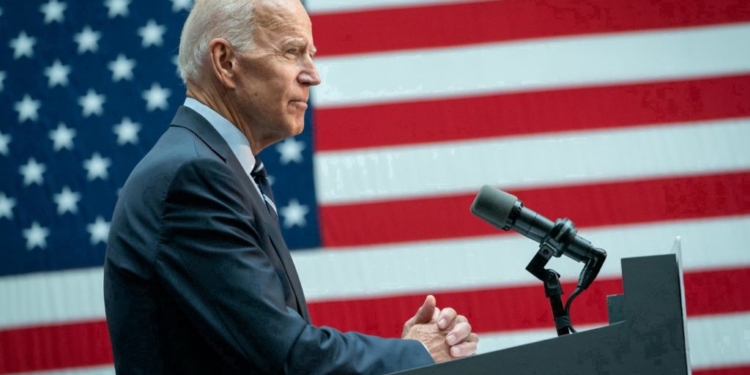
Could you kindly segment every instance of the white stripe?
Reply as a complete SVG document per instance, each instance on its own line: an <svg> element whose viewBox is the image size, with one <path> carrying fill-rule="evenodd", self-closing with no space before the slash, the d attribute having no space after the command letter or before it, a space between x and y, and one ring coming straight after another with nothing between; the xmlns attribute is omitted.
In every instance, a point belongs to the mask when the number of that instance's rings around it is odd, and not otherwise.
<svg viewBox="0 0 750 375"><path fill-rule="evenodd" d="M103 276L101 268L56 272L38 273L5 277L0 278L0 300L4 305L0 309L0 328L78 320L101 319L104 315L103 290Z"/></svg>
<svg viewBox="0 0 750 375"><path fill-rule="evenodd" d="M307 297L310 302L335 299L360 298L419 292L427 293L450 290L470 290L489 287L521 285L533 285L537 281L523 269L536 251L536 244L516 234L454 241L438 241L334 251L313 250L292 253ZM750 266L750 252L744 250L750 241L750 216L694 221L687 221L583 230L580 235L607 250L609 254L600 278L620 277L620 258L667 253L676 235L683 235L683 261L686 270L691 271ZM0 300L4 302L0 314L0 329L29 325L99 319L104 317L101 268L0 277ZM567 258L552 259L549 265L562 274L565 280L575 280L582 265Z"/></svg>
<svg viewBox="0 0 750 375"><path fill-rule="evenodd" d="M724 366L728 367L750 364L750 313L717 315L689 318L687 326L691 365L694 370ZM484 353L553 338L557 336L552 328L544 330L532 330L480 335L479 353ZM581 327L587 329L593 327Z"/></svg>
<svg viewBox="0 0 750 375"><path fill-rule="evenodd" d="M115 375L115 371L113 366L99 366L95 367L79 368L67 370L58 370L44 371L29 373L16 373L16 375Z"/></svg>
<svg viewBox="0 0 750 375"><path fill-rule="evenodd" d="M368 10L377 9L416 6L426 6L442 4L472 2L472 0L359 0L355 1L347 0L307 0L304 2L307 10L312 14L335 12L347 12Z"/></svg>
<svg viewBox="0 0 750 375"><path fill-rule="evenodd" d="M524 269L537 250L538 245L522 236L514 234L505 236L483 237L463 240L439 241L324 252L296 252L293 256L308 301L371 297L424 292L425 293L452 290L468 290L499 286L534 285L538 281ZM580 235L608 252L608 256L599 278L615 278L621 275L620 260L624 258L669 253L675 236L682 235L683 268L688 271L750 266L750 253L745 248L750 239L750 216L692 221L683 221L580 230ZM551 259L549 266L559 272L564 280L576 280L583 265L566 257ZM477 219L476 225L486 225Z"/></svg>
<svg viewBox="0 0 750 375"><path fill-rule="evenodd" d="M311 99L318 108L410 100L545 89L576 86L673 79L750 72L750 23L736 25L571 37L437 49L381 53L340 57L318 58L316 62L322 77L322 85L315 88Z"/></svg>
<svg viewBox="0 0 750 375"><path fill-rule="evenodd" d="M332 204L476 192L482 184L488 184L507 189L583 183L738 170L750 169L750 149L747 142L750 137L750 119L741 119L682 124L665 125L550 134L355 150L317 153L314 160L316 193L321 204ZM425 166L429 166L430 172L424 174Z"/></svg>

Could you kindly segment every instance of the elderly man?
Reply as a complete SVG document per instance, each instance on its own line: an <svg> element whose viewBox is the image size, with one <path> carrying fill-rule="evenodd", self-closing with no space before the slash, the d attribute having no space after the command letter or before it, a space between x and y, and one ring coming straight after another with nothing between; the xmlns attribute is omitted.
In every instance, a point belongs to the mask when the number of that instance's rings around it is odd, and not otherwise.
<svg viewBox="0 0 750 375"><path fill-rule="evenodd" d="M164 135L133 171L121 192L112 222L105 264L104 285L107 318L117 374L381 374L473 355L478 341L465 318L449 308L438 310L434 297L428 296L423 306L404 325L402 339L387 339L312 325L295 267L279 230L276 211L262 164L254 156L273 142L301 133L310 87L321 82L315 67L311 21L299 0L197 0L184 26L179 49L181 75L187 86L187 98Z"/></svg>

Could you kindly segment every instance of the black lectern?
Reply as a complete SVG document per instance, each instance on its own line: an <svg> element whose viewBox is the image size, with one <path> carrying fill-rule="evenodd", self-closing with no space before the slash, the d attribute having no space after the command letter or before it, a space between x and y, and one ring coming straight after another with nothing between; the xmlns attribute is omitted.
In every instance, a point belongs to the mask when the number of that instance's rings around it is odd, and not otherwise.
<svg viewBox="0 0 750 375"><path fill-rule="evenodd" d="M599 328L520 346L483 354L460 360L397 373L401 375L489 375L499 374L522 375L690 375L686 343L680 271L675 254L622 259L622 267L624 294L608 297L609 325Z"/></svg>

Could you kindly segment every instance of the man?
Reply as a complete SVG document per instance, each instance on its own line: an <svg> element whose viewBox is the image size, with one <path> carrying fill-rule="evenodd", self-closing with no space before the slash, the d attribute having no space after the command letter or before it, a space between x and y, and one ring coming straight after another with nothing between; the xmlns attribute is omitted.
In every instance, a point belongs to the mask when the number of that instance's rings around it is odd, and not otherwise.
<svg viewBox="0 0 750 375"><path fill-rule="evenodd" d="M428 296L416 315L405 323L402 339L386 339L312 326L298 276L280 233L275 209L264 170L254 156L270 144L301 132L310 87L321 82L312 59L315 52L310 20L299 0L197 0L183 29L179 51L181 74L187 86L187 98L167 131L133 171L122 190L113 216L104 271L104 285L107 320L118 374L381 374L473 355L478 340L467 321L452 309L436 309L434 297Z"/></svg>

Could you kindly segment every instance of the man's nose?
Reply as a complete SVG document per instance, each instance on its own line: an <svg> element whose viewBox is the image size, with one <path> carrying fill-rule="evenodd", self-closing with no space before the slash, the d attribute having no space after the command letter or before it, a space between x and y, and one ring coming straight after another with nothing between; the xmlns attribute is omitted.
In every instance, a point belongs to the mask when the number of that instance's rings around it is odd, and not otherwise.
<svg viewBox="0 0 750 375"><path fill-rule="evenodd" d="M313 86L319 85L321 83L321 79L316 67L313 61L309 59L309 61L305 66L301 73L298 77L299 82L306 85Z"/></svg>

